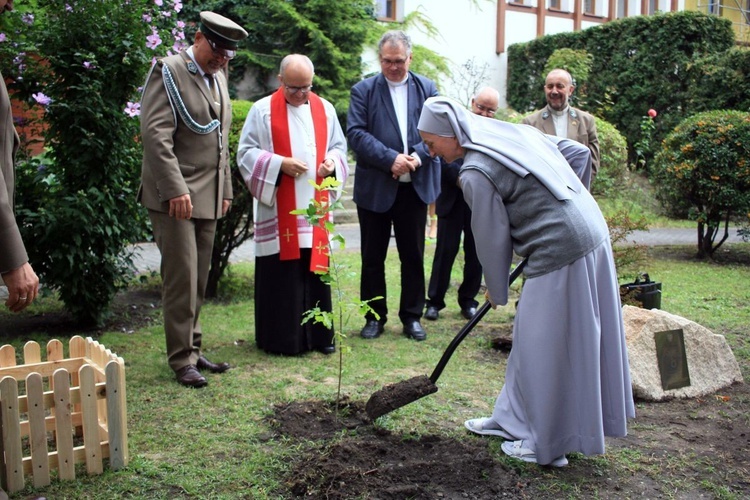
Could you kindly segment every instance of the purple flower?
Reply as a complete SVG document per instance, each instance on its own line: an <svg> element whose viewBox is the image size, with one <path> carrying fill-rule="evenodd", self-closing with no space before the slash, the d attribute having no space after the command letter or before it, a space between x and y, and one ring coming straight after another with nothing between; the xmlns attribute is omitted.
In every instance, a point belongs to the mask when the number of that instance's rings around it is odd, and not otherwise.
<svg viewBox="0 0 750 500"><path fill-rule="evenodd" d="M174 11L179 13L181 10L183 6L181 0L175 0L173 5Z"/></svg>
<svg viewBox="0 0 750 500"><path fill-rule="evenodd" d="M132 118L138 116L140 113L140 103L134 102L128 102L124 111L127 114Z"/></svg>
<svg viewBox="0 0 750 500"><path fill-rule="evenodd" d="M187 44L183 41L179 40L181 41L177 41L173 44L172 48L175 52L179 52L183 50L187 47Z"/></svg>
<svg viewBox="0 0 750 500"><path fill-rule="evenodd" d="M5 33L0 33L0 42L5 42L7 38Z"/></svg>
<svg viewBox="0 0 750 500"><path fill-rule="evenodd" d="M142 16L142 20L146 23L148 23L152 22L152 17L150 14L146 13L145 12Z"/></svg>
<svg viewBox="0 0 750 500"><path fill-rule="evenodd" d="M162 43L162 41L158 33L154 31L151 35L147 36L147 42L146 46L149 48L154 49Z"/></svg>
<svg viewBox="0 0 750 500"><path fill-rule="evenodd" d="M84 61L83 64L84 68L88 70L95 69L96 67L97 66L93 63L89 61Z"/></svg>
<svg viewBox="0 0 750 500"><path fill-rule="evenodd" d="M73 7L70 5L66 3L65 6L65 11L68 12L73 12Z"/></svg>
<svg viewBox="0 0 750 500"><path fill-rule="evenodd" d="M52 101L52 99L41 92L37 92L39 93L32 94L32 96L37 103L43 106L45 106L49 105Z"/></svg>
<svg viewBox="0 0 750 500"><path fill-rule="evenodd" d="M155 5L160 6L160 8L163 4L163 0L154 0Z"/></svg>
<svg viewBox="0 0 750 500"><path fill-rule="evenodd" d="M176 26L180 29L184 29L186 27L186 23L183 21L177 21Z"/></svg>
<svg viewBox="0 0 750 500"><path fill-rule="evenodd" d="M26 24L29 25L33 24L34 20L34 15L30 13L26 13L21 16L22 21Z"/></svg>

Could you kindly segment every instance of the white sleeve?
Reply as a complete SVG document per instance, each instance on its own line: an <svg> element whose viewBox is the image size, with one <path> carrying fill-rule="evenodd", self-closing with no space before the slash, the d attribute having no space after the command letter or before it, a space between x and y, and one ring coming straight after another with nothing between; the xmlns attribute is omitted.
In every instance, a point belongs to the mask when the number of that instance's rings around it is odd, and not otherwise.
<svg viewBox="0 0 750 500"><path fill-rule="evenodd" d="M237 158L238 167L247 187L254 198L263 204L271 206L275 204L277 185L277 181L280 174L283 157L273 153L273 144L271 136L270 111L269 101L260 100L250 110L243 126L239 142Z"/></svg>

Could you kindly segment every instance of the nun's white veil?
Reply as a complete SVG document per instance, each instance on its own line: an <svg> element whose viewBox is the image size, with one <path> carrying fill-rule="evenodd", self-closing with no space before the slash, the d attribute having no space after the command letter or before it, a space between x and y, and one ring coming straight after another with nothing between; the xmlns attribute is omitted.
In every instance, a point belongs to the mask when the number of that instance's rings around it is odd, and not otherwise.
<svg viewBox="0 0 750 500"><path fill-rule="evenodd" d="M520 176L533 175L559 200L571 199L571 191L579 193L584 187L554 143L540 131L528 125L518 125L473 114L456 101L446 97L439 96L430 98L425 101L418 125L418 130L446 137L456 137L464 149L477 151L486 154Z"/></svg>

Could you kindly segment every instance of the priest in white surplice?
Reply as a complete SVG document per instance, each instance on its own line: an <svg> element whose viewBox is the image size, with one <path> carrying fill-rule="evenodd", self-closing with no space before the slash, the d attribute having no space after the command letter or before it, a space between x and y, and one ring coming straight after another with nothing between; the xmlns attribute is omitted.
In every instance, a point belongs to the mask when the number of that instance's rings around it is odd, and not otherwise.
<svg viewBox="0 0 750 500"><path fill-rule="evenodd" d="M321 324L310 321L301 325L303 313L317 306L328 311L332 310L330 289L313 271L327 269L329 236L322 226L311 226L302 216L289 214L292 210L306 208L312 199L328 196L327 192L317 192L309 181L320 183L323 178L333 176L344 185L349 172L346 140L332 105L311 91L314 72L313 63L305 55L293 54L282 59L279 76L280 86L275 93L256 102L248 114L241 135L238 153L238 164L246 185L254 198L255 246L255 333L257 346L265 352L292 355L314 350L329 354L335 351L333 331Z"/></svg>

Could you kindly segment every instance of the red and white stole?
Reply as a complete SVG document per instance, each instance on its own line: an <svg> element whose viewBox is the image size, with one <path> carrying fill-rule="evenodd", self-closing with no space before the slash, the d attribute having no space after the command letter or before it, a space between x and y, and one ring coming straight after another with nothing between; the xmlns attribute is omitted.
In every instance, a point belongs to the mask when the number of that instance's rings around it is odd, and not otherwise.
<svg viewBox="0 0 750 500"><path fill-rule="evenodd" d="M294 260L300 258L297 217L289 212L296 210L295 178L288 175L283 175L277 194L277 207L279 226L280 260ZM282 87L271 96L271 124L274 153L286 157L292 157L292 151L287 108L287 104ZM316 94L310 92L307 97L312 116L316 146L316 164L311 167L317 169L325 157L328 136L326 115L322 101ZM325 218L320 220L318 225L313 226L313 232L310 271L327 272L329 263L328 247L329 237L325 225L331 216L327 213ZM319 204L327 206L329 202L329 192L316 190L315 197ZM316 172L316 183L320 184L322 179Z"/></svg>

